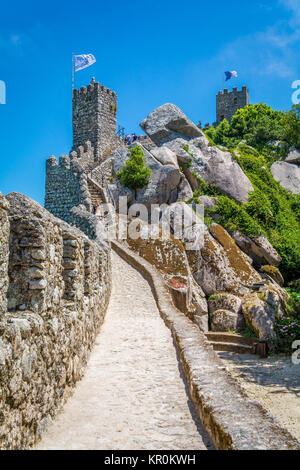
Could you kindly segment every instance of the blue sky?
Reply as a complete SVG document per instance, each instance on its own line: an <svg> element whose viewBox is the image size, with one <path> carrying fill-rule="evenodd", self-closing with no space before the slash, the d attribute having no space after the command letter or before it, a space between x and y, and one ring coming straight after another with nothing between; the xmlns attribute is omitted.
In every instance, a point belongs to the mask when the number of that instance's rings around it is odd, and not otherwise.
<svg viewBox="0 0 300 470"><path fill-rule="evenodd" d="M215 118L215 95L222 86L222 74L224 70L237 70L240 77L229 82L230 87L246 84L250 89L251 103L264 102L277 109L291 108L291 83L300 78L299 61L300 47L300 0L204 1L153 0L149 2L127 1L99 1L48 2L15 0L14 2L2 2L0 14L0 80L5 81L7 89L7 105L0 105L0 190L5 194L11 191L21 192L43 204L44 196L45 158L50 155L68 154L72 143L71 112L71 53L93 53L97 60L96 64L76 74L76 88L89 83L93 75L97 81L118 92L118 123L126 127L127 131L139 131L139 122L156 107L167 102L176 103L192 120L212 123Z"/></svg>

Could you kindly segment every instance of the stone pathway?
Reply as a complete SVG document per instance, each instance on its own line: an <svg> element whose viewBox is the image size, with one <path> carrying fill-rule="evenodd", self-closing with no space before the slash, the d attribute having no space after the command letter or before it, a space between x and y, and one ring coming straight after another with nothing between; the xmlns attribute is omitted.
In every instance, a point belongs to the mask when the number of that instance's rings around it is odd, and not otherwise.
<svg viewBox="0 0 300 470"><path fill-rule="evenodd" d="M245 389L250 398L257 400L278 419L283 427L287 428L294 437L300 441L300 365L294 365L289 357L281 356L272 356L266 359L261 359L257 356L249 355L241 355L228 352L220 352L219 355L224 362L229 371Z"/></svg>
<svg viewBox="0 0 300 470"><path fill-rule="evenodd" d="M212 448L211 442L203 430L190 401L179 365L170 330L166 326L161 318L149 285L142 275L120 258L117 254L113 253L113 291L105 321L92 352L84 378L78 383L74 393L50 427L37 447L39 449L51 449L156 450L191 450Z"/></svg>

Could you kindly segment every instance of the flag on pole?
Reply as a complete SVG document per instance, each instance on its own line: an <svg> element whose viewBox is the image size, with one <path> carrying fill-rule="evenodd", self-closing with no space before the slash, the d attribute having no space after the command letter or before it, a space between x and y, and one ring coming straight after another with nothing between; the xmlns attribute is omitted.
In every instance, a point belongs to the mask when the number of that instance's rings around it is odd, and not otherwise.
<svg viewBox="0 0 300 470"><path fill-rule="evenodd" d="M227 71L225 72L226 80L224 81L227 81L234 77L238 77L238 73L235 71Z"/></svg>
<svg viewBox="0 0 300 470"><path fill-rule="evenodd" d="M81 55L74 55L75 72L79 71L87 67L88 67L96 62L94 55L90 54L83 54Z"/></svg>

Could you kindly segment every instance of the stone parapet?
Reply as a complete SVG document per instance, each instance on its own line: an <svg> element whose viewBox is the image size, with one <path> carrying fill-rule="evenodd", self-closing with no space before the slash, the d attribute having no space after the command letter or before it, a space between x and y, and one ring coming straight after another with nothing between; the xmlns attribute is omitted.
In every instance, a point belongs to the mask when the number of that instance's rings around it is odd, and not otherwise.
<svg viewBox="0 0 300 470"><path fill-rule="evenodd" d="M44 430L68 397L75 383L81 378L92 346L104 318L111 291L111 263L109 246L101 243L100 233L93 242L82 232L55 217L32 200L18 193L10 193L6 199L0 197L0 218L4 221L0 230L0 253L1 261L0 319L0 449L16 449L27 448L40 438ZM5 306L6 289L8 300L8 312Z"/></svg>

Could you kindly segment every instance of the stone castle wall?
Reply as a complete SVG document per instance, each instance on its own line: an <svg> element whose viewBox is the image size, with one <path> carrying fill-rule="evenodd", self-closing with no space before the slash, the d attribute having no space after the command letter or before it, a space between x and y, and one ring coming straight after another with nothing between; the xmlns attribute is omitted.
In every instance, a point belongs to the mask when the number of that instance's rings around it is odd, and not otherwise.
<svg viewBox="0 0 300 470"><path fill-rule="evenodd" d="M94 161L99 162L124 143L116 133L117 96L116 93L96 82L97 83L90 83L87 87L83 87L79 90L75 89L73 92L72 109L73 135L73 150L89 141L94 149Z"/></svg>
<svg viewBox="0 0 300 470"><path fill-rule="evenodd" d="M9 231L8 208L9 206L7 201L0 192L0 318L3 313L7 311L7 298L6 294L8 286L8 278L7 274L8 270L9 243Z"/></svg>
<svg viewBox="0 0 300 470"><path fill-rule="evenodd" d="M23 449L34 443L41 435L44 429L67 398L76 381L81 377L97 333L103 321L110 295L111 282L110 250L96 232L94 242L77 229L56 218L36 203L22 195L13 193L4 198L0 195L0 267L1 271L0 298L0 449ZM6 296L8 300L8 310L6 306Z"/></svg>
<svg viewBox="0 0 300 470"><path fill-rule="evenodd" d="M219 125L222 120L226 119L231 123L232 118L238 109L243 108L249 104L249 91L247 87L243 86L240 92L235 86L232 91L233 92L229 92L227 88L222 91L220 91L216 97L216 113L217 125Z"/></svg>
<svg viewBox="0 0 300 470"><path fill-rule="evenodd" d="M46 164L46 178L45 201L45 208L55 216L69 223L71 222L70 210L75 206L82 205L89 211L91 210L91 199L88 189L87 176L85 172L84 166L88 166L90 162L89 156L92 150L88 153L82 153L72 152L70 157L64 155L59 158L59 165L54 155L48 158ZM80 159L76 158L78 156L82 157Z"/></svg>

